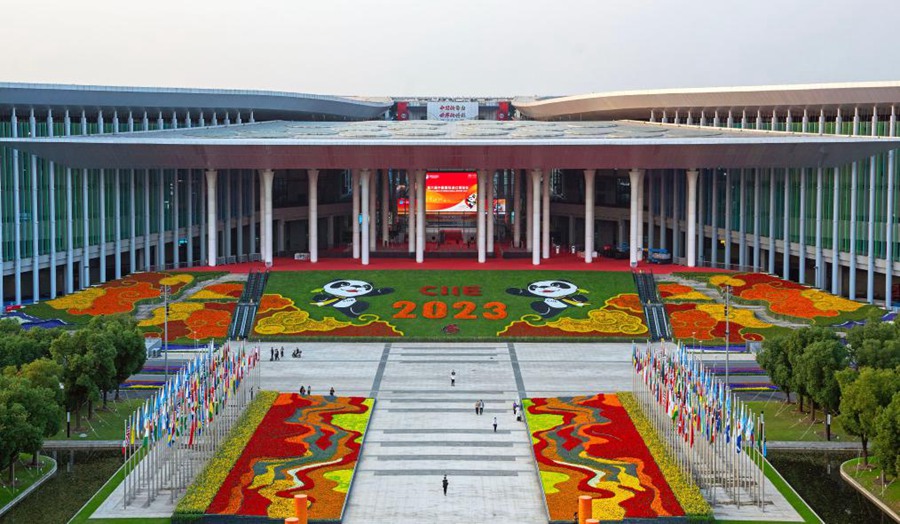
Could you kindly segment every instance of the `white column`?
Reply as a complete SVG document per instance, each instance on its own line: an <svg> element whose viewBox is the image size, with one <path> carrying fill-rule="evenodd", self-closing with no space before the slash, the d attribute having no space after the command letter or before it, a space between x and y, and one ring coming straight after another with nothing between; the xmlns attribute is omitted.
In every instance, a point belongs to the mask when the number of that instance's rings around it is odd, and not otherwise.
<svg viewBox="0 0 900 524"><path fill-rule="evenodd" d="M754 205L753 248L754 252L753 257L753 271L757 272L760 271L761 258L760 247L760 226L761 222L760 211L760 174L759 169L753 169L754 187Z"/></svg>
<svg viewBox="0 0 900 524"><path fill-rule="evenodd" d="M637 253L638 249L637 242L638 230L637 223L639 219L638 200L638 194L642 170L638 169L633 169L629 171L630 181L630 222L629 227L630 233L629 240L630 262L632 266L636 266L638 260Z"/></svg>
<svg viewBox="0 0 900 524"><path fill-rule="evenodd" d="M212 267L216 266L217 250L217 237L216 196L217 170L206 170L207 194L207 233L208 249L207 247L208 259L207 264Z"/></svg>
<svg viewBox="0 0 900 524"><path fill-rule="evenodd" d="M547 259L550 254L550 180L553 169L547 169L543 174L542 187L541 185L542 195L542 258Z"/></svg>
<svg viewBox="0 0 900 524"><path fill-rule="evenodd" d="M815 236L815 262L816 266L815 273L815 287L825 290L824 281L824 265L822 239L823 229L822 230L823 210L823 193L822 189L823 183L823 169L820 165L817 170L816 179L816 213Z"/></svg>
<svg viewBox="0 0 900 524"><path fill-rule="evenodd" d="M482 169L478 171L477 186L476 208L477 226L477 259L480 264L486 262L486 223L485 208L487 177L487 170Z"/></svg>
<svg viewBox="0 0 900 524"><path fill-rule="evenodd" d="M799 235L798 282L802 284L806 283L806 200L807 178L808 174L807 169L803 168L799 170L800 180L800 185L799 190L800 194L799 209ZM806 118L806 114L804 114L804 119Z"/></svg>
<svg viewBox="0 0 900 524"><path fill-rule="evenodd" d="M265 211L264 220L266 236L265 258L264 261L267 267L271 266L273 262L273 238L273 200L272 196L274 173L270 168L262 172L263 176L263 194L265 206Z"/></svg>
<svg viewBox="0 0 900 524"><path fill-rule="evenodd" d="M408 211L407 219L408 221L407 233L408 239L408 252L413 255L416 251L416 241L417 237L416 230L416 209L418 205L416 196L417 188L416 171L407 168L406 173L407 179Z"/></svg>
<svg viewBox="0 0 900 524"><path fill-rule="evenodd" d="M369 247L369 230L368 226L370 209L369 208L370 200L369 196L370 186L370 178L368 169L364 169L360 171L359 178L361 185L360 203L361 207L362 224L358 226L361 239L360 246L360 257L362 265L368 265L370 252Z"/></svg>
<svg viewBox="0 0 900 524"><path fill-rule="evenodd" d="M513 171L514 175L512 179L513 181L513 244L516 249L521 245L521 219L520 215L521 203L521 187L522 179L520 171L517 169Z"/></svg>
<svg viewBox="0 0 900 524"><path fill-rule="evenodd" d="M851 300L856 300L857 258L857 250L856 248L857 238L858 192L858 180L859 162L853 162L851 169L851 182L850 187L851 193L850 197L849 252L850 263L849 270L849 283L848 298ZM859 112L857 107L854 113L852 129L852 135L856 137L859 133Z"/></svg>
<svg viewBox="0 0 900 524"><path fill-rule="evenodd" d="M666 192L665 183L666 175L664 171L660 173L659 180L659 198L660 220L659 233L660 237L659 242L659 247L662 249L666 249L667 245L667 230L666 205ZM623 235L620 235L620 243L624 243Z"/></svg>
<svg viewBox="0 0 900 524"><path fill-rule="evenodd" d="M187 252L186 259L188 267L192 267L194 252L193 248L194 244L193 224L193 170L189 169L186 172L186 194L185 198L186 202L186 232L187 244L186 248ZM250 231L250 237L253 238L253 231L251 226ZM251 178L251 187L253 186ZM252 206L252 198L251 200L251 208ZM251 214L252 217L252 209Z"/></svg>
<svg viewBox="0 0 900 524"><path fill-rule="evenodd" d="M732 252L731 250L733 237L732 232L733 228L732 211L733 198L732 195L732 179L731 174L732 170L728 169L725 173L725 217L724 237L725 243L723 251L723 268L730 269L732 264Z"/></svg>
<svg viewBox="0 0 900 524"><path fill-rule="evenodd" d="M874 304L875 255L875 234L876 212L876 155L869 158L869 203L867 212L868 226L867 234L868 238L867 247L868 262L867 271L867 303ZM873 113L871 123L871 136L877 136L878 119L877 114L877 108L873 108Z"/></svg>
<svg viewBox="0 0 900 524"><path fill-rule="evenodd" d="M360 259L360 197L359 193L360 189L360 171L354 168L351 173L352 214L352 255L353 259Z"/></svg>
<svg viewBox="0 0 900 524"><path fill-rule="evenodd" d="M426 237L426 226L425 222L426 214L426 197L425 193L426 187L424 170L416 170L416 198L417 202L416 217L416 262L420 263L424 261L424 251L426 244L425 235Z"/></svg>
<svg viewBox="0 0 900 524"><path fill-rule="evenodd" d="M646 173L643 169L639 178L638 197L638 250L637 254L638 260L643 260L644 238L644 200L645 186L644 181L646 177Z"/></svg>
<svg viewBox="0 0 900 524"><path fill-rule="evenodd" d="M315 263L318 261L318 216L317 181L319 173L317 169L307 169L308 181L308 199L309 221L309 230L308 234L309 242L309 246L310 262Z"/></svg>
<svg viewBox="0 0 900 524"><path fill-rule="evenodd" d="M775 222L775 216L776 172L775 168L771 168L769 171L769 238L768 265L768 273L775 275L775 257L776 245Z"/></svg>
<svg viewBox="0 0 900 524"><path fill-rule="evenodd" d="M115 169L115 198L114 202L115 214L115 270L114 274L116 279L122 278L122 247L121 224L121 170ZM55 283L55 271L51 275L51 283ZM51 231L55 239L55 229ZM55 268L56 265L50 265ZM55 289L55 285L52 287Z"/></svg>
<svg viewBox="0 0 900 524"><path fill-rule="evenodd" d="M485 201L485 206L487 223L486 234L486 250L489 254L494 252L494 205L495 181L496 169L489 169L487 173L487 182L485 190L486 194Z"/></svg>
<svg viewBox="0 0 900 524"><path fill-rule="evenodd" d="M894 214L894 182L895 178L896 154L895 150L891 150L888 154L887 170L886 219L886 232L885 236L886 252L885 260L886 264L885 293L885 298L887 307L891 307L893 299L892 286L894 257L893 259L895 221ZM888 136L894 137L896 129L896 110L892 105L888 131Z"/></svg>
<svg viewBox="0 0 900 524"><path fill-rule="evenodd" d="M256 197L257 186L253 176L251 175L249 183L250 192L249 209L249 225L248 229L249 233L249 246L248 253L252 254L257 252L257 243L256 245L257 232L256 225L257 227L256 203L257 195Z"/></svg>
<svg viewBox="0 0 900 524"><path fill-rule="evenodd" d="M686 172L687 184L687 244L686 251L688 267L696 267L696 263L697 215L697 182L699 174L698 170L693 169Z"/></svg>
<svg viewBox="0 0 900 524"><path fill-rule="evenodd" d="M698 217L697 224L697 263L702 266L705 262L704 258L705 254L705 209L707 198L704 181L705 177L701 170L698 177L698 198L697 213Z"/></svg>
<svg viewBox="0 0 900 524"><path fill-rule="evenodd" d="M747 260L746 227L746 219L747 215L746 210L746 169L741 169L739 180L739 199L740 197L739 210L740 214L738 227L739 229L739 266L742 271L746 270Z"/></svg>
<svg viewBox="0 0 900 524"><path fill-rule="evenodd" d="M530 208L531 212L531 223L529 230L530 248L532 252L532 257L533 265L540 265L540 195L541 173L541 169L534 169L531 173L531 181L530 188L531 198L529 201L531 204Z"/></svg>
<svg viewBox="0 0 900 524"><path fill-rule="evenodd" d="M259 236L260 240L259 251L261 261L265 262L266 258L267 235L266 231L265 222L266 203L265 202L265 191L264 172L260 170L259 175L259 227Z"/></svg>
<svg viewBox="0 0 900 524"><path fill-rule="evenodd" d="M711 240L710 261L711 267L716 267L718 262L718 239L719 235L718 226L718 212L720 203L718 187L718 181L720 173L718 169L711 170L712 178L712 182L710 200L711 224Z"/></svg>
<svg viewBox="0 0 900 524"><path fill-rule="evenodd" d="M790 249L791 245L790 234L790 176L791 170L786 168L784 171L784 186L783 233L783 260L782 277L786 280L790 280Z"/></svg>
<svg viewBox="0 0 900 524"><path fill-rule="evenodd" d="M369 175L370 179L369 184L369 220L368 224L369 244L369 248L370 252L374 251L377 243L377 228L376 211L378 193L377 180L377 169L369 170Z"/></svg>
<svg viewBox="0 0 900 524"><path fill-rule="evenodd" d="M840 168L835 167L833 170L833 186L832 219L832 273L831 294L840 295L840 264L839 253L840 196Z"/></svg>
<svg viewBox="0 0 900 524"><path fill-rule="evenodd" d="M594 208L595 184L596 170L584 170L585 190L585 223L584 227L585 231L584 246L586 263L591 263L594 249Z"/></svg>
<svg viewBox="0 0 900 524"><path fill-rule="evenodd" d="M381 235L382 245L386 247L389 242L389 219L388 221L390 206L390 189L389 178L390 170L386 169L383 172L381 182L381 210L380 214L381 218Z"/></svg>
<svg viewBox="0 0 900 524"><path fill-rule="evenodd" d="M534 225L532 221L532 217L534 213L535 200L533 194L535 187L531 180L534 176L534 172L533 170L529 173L527 170L524 177L524 181L526 192L525 200L526 208L525 212L526 240L526 250L532 250L533 248L532 243L534 238L533 229Z"/></svg>
<svg viewBox="0 0 900 524"><path fill-rule="evenodd" d="M646 227L647 235L647 247L651 249L655 247L654 237L655 233L655 222L653 212L653 201L654 195L652 179L649 177L649 173L645 172L644 184L647 189L646 201L647 201Z"/></svg>

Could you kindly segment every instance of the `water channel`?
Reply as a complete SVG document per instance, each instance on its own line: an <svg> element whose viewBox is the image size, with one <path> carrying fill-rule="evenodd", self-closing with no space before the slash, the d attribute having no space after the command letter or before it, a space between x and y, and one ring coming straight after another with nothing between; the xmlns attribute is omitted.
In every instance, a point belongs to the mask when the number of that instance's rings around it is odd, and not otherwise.
<svg viewBox="0 0 900 524"><path fill-rule="evenodd" d="M856 453L836 452L820 452L770 451L768 457L770 461L801 496L823 520L827 524L890 524L895 522L840 477L840 465L845 461L856 457Z"/></svg>

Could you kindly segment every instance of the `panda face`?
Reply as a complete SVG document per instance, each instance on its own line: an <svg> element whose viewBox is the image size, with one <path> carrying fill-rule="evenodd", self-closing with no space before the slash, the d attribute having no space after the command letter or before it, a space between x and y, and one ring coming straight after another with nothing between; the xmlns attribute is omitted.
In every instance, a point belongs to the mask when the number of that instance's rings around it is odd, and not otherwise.
<svg viewBox="0 0 900 524"><path fill-rule="evenodd" d="M325 292L334 296L347 298L364 296L373 290L373 286L367 282L359 280L338 280L327 283L323 288Z"/></svg>
<svg viewBox="0 0 900 524"><path fill-rule="evenodd" d="M570 282L559 280L546 280L544 281L537 281L529 284L528 291L536 297L555 298L565 297L577 293L578 287Z"/></svg>
<svg viewBox="0 0 900 524"><path fill-rule="evenodd" d="M467 196L465 202L467 207L473 209L475 208L477 199L477 194L473 193Z"/></svg>

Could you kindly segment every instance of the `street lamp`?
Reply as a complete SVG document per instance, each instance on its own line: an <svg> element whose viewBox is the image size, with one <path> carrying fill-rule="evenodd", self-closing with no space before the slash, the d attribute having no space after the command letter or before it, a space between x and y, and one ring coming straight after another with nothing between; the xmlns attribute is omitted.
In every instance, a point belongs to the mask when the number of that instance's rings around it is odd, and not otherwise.
<svg viewBox="0 0 900 524"><path fill-rule="evenodd" d="M168 323L169 303L168 301L170 289L168 285L162 287L164 302L164 334L163 343L164 347L165 377L165 382L167 382L169 377L168 358Z"/></svg>
<svg viewBox="0 0 900 524"><path fill-rule="evenodd" d="M729 350L730 328L730 298L732 289L730 285L725 285L725 303L724 314L726 323L725 336L725 387L730 388L729 375Z"/></svg>

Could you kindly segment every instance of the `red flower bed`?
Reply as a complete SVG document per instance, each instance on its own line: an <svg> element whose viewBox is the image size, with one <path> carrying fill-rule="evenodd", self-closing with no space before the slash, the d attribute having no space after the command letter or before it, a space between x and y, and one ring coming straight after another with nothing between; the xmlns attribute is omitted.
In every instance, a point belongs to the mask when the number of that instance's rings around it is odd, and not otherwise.
<svg viewBox="0 0 900 524"><path fill-rule="evenodd" d="M627 413L616 396L599 394L591 397L532 399L526 402L526 414L535 439L534 452L538 462L551 520L568 521L577 509L577 499L581 494L593 497L593 515L604 520L615 520L686 515Z"/></svg>
<svg viewBox="0 0 900 524"><path fill-rule="evenodd" d="M206 514L258 516L282 519L293 515L293 495L306 494L311 504L309 511L310 520L339 520L346 497L348 484L359 455L361 438L370 412L371 400L359 397L343 398L304 396L284 393L280 395L269 410L207 509ZM344 428L334 423L339 416Z"/></svg>

